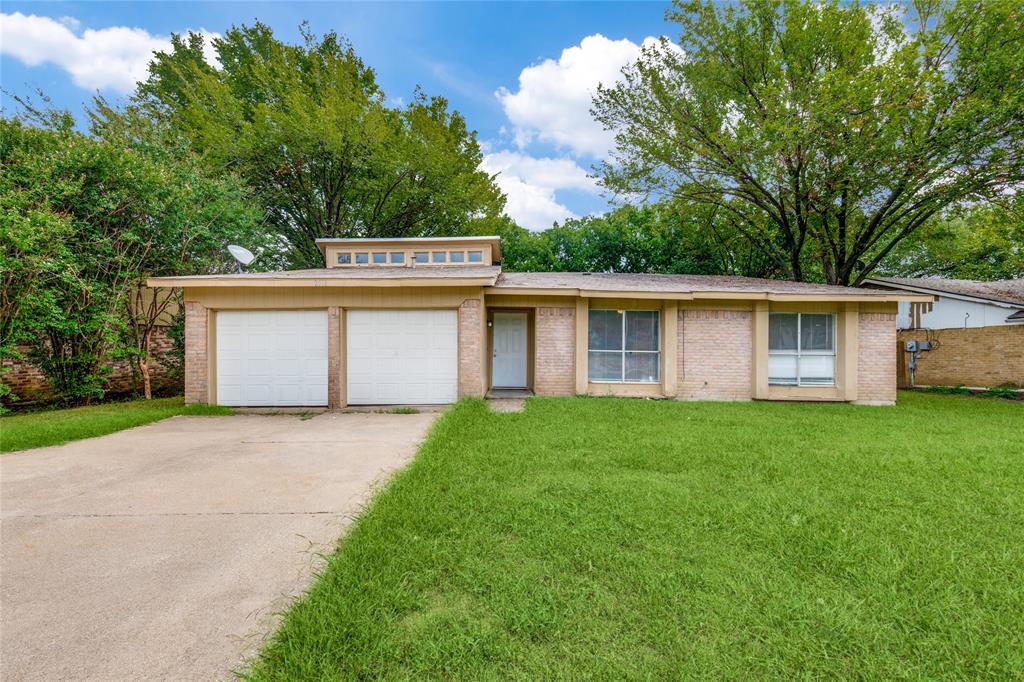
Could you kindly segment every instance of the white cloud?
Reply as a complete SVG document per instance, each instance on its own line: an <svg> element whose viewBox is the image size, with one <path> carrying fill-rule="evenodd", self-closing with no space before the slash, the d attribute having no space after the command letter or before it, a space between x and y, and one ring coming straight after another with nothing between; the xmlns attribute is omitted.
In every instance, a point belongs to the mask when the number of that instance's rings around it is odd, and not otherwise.
<svg viewBox="0 0 1024 682"><path fill-rule="evenodd" d="M563 49L559 60L549 59L523 69L519 77L519 89L514 93L503 87L495 93L512 125L515 142L521 150L535 140L551 143L580 155L602 158L612 146L613 135L596 122L590 113L593 97L599 84L610 86L621 78L621 68L639 59L641 47L655 46L658 38L647 37L640 46L628 39L612 40L600 34L584 37L579 45Z"/></svg>
<svg viewBox="0 0 1024 682"><path fill-rule="evenodd" d="M573 160L566 158L538 158L512 151L505 150L485 155L482 165L483 170L491 174L497 174L496 182L507 197L506 213L520 225L531 230L540 230L548 228L555 223L579 216L557 200L556 190L577 190L594 194L600 191L595 180Z"/></svg>
<svg viewBox="0 0 1024 682"><path fill-rule="evenodd" d="M110 89L120 92L131 92L137 82L146 78L148 65L155 51L168 51L171 45L169 37L154 35L142 29L121 26L98 29L86 29L78 34L79 22L72 17L53 18L16 13L0 13L0 53L11 56L30 66L52 63L67 71L76 85L89 89ZM204 52L208 61L215 63L209 41L219 35L201 29L195 32L203 35L207 42Z"/></svg>

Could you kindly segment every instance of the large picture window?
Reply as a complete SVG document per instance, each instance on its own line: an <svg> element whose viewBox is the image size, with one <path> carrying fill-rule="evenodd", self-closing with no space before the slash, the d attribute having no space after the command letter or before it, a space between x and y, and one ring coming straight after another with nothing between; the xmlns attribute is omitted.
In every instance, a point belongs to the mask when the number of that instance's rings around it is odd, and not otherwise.
<svg viewBox="0 0 1024 682"><path fill-rule="evenodd" d="M797 386L831 386L835 384L835 316L831 314L811 313L770 313L769 318L769 353L768 364L769 384Z"/></svg>
<svg viewBox="0 0 1024 682"><path fill-rule="evenodd" d="M613 310L591 309L589 313L588 374L591 382L640 383L658 383L660 379L660 312L643 310Z"/></svg>

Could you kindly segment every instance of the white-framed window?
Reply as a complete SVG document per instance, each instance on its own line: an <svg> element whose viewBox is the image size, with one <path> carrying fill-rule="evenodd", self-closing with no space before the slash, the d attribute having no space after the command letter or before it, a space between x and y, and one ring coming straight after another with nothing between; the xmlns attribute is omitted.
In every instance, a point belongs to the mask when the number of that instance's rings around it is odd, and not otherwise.
<svg viewBox="0 0 1024 682"><path fill-rule="evenodd" d="M588 377L591 382L604 383L658 383L660 379L660 310L636 310L590 309L589 314L588 347Z"/></svg>
<svg viewBox="0 0 1024 682"><path fill-rule="evenodd" d="M405 264L405 252L391 252L390 255L390 260L391 264Z"/></svg>
<svg viewBox="0 0 1024 682"><path fill-rule="evenodd" d="M355 255L357 264L362 265L368 264L369 260L369 253L361 253L357 252Z"/></svg>
<svg viewBox="0 0 1024 682"><path fill-rule="evenodd" d="M432 252L432 262L436 264L441 264L446 263L447 259L447 252L441 251L437 252Z"/></svg>
<svg viewBox="0 0 1024 682"><path fill-rule="evenodd" d="M414 252L413 257L414 262L419 264L428 263L429 261L429 253L424 251L419 252Z"/></svg>
<svg viewBox="0 0 1024 682"><path fill-rule="evenodd" d="M835 386L836 349L835 334L835 315L827 313L769 313L769 351L768 364L769 384L796 386Z"/></svg>
<svg viewBox="0 0 1024 682"><path fill-rule="evenodd" d="M351 254L342 252L337 254L337 260L338 264L343 265L347 265L351 264Z"/></svg>
<svg viewBox="0 0 1024 682"><path fill-rule="evenodd" d="M373 263L379 265L387 263L387 253L383 252L373 252L372 257Z"/></svg>
<svg viewBox="0 0 1024 682"><path fill-rule="evenodd" d="M478 263L482 262L482 251L468 251L468 262L473 263Z"/></svg>
<svg viewBox="0 0 1024 682"><path fill-rule="evenodd" d="M465 259L465 253L461 251L451 251L449 254L449 259L451 263L463 263Z"/></svg>

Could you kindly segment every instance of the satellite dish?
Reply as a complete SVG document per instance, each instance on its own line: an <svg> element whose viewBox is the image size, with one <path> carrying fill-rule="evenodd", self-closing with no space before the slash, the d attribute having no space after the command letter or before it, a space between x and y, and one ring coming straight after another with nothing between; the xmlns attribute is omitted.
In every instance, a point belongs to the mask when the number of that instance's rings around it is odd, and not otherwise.
<svg viewBox="0 0 1024 682"><path fill-rule="evenodd" d="M228 250L233 257L238 263L239 272L241 272L243 267L251 264L255 259L254 254L244 247L237 245L228 245Z"/></svg>

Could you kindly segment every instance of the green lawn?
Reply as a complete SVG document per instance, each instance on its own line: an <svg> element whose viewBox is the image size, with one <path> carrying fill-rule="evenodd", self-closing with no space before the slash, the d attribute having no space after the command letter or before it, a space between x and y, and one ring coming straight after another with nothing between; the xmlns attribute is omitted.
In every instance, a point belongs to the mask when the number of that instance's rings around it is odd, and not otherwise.
<svg viewBox="0 0 1024 682"><path fill-rule="evenodd" d="M230 414L230 409L216 406L196 405L185 406L181 397L108 403L80 408L47 410L25 414L0 417L0 452L6 452L59 444L75 440L103 435L181 414L191 415Z"/></svg>
<svg viewBox="0 0 1024 682"><path fill-rule="evenodd" d="M532 399L522 414L493 414L481 401L458 404L438 423L413 464L386 487L355 525L308 594L291 609L248 675L255 680L432 679L859 679L1012 678L1024 672L1024 408L1020 403L951 396L902 394L896 409L833 404L691 403L604 399Z"/></svg>

